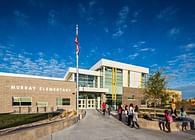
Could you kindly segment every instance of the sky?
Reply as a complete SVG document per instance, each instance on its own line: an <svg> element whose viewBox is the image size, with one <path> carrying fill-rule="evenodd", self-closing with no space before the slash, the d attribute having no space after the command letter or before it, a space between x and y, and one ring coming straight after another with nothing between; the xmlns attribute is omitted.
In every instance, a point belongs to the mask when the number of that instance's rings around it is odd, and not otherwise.
<svg viewBox="0 0 195 140"><path fill-rule="evenodd" d="M183 94L183 98L195 97L195 5L195 0L108 0L0 0L0 72L36 75L63 78L68 68L76 66L75 52L75 25L79 24L79 42L80 46L79 61L79 67L87 69L89 68L102 58L150 68L150 74L162 68L164 69L164 74L168 79L167 87L169 88L182 90Z"/></svg>

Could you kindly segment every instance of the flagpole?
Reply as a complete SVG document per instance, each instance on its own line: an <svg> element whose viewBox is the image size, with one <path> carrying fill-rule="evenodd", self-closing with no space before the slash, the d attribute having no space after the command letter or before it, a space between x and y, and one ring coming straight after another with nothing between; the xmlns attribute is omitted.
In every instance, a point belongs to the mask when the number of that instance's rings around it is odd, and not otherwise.
<svg viewBox="0 0 195 140"><path fill-rule="evenodd" d="M78 74L79 74L78 63L79 59L78 61L79 58L77 57L79 57L77 51L76 54L76 78L77 76L76 81L77 79L76 83L76 87L77 91L76 90L77 103L76 102L77 106L77 113L78 121L80 119L79 116L79 104L78 106L79 102L79 91L78 78L79 77ZM78 32L79 28L77 23L76 28L76 37L78 37Z"/></svg>

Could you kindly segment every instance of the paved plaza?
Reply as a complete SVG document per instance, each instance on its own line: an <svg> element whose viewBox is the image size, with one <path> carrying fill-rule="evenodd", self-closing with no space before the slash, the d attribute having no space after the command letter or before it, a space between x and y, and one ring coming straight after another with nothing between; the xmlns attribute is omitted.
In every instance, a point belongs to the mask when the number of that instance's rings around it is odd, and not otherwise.
<svg viewBox="0 0 195 140"><path fill-rule="evenodd" d="M85 118L74 125L61 131L57 132L53 134L42 138L41 140L195 140L195 131L177 132L168 133L158 130L154 130L142 129L144 128L139 129L131 128L111 116L105 115L107 116L104 116L100 113L95 110L88 110Z"/></svg>

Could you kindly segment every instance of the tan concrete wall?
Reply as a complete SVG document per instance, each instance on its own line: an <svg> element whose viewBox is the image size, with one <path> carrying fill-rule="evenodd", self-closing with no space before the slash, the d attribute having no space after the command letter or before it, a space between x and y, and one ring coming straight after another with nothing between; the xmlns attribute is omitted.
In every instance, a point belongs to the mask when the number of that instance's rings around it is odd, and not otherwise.
<svg viewBox="0 0 195 140"><path fill-rule="evenodd" d="M12 104L12 97L32 97L32 101L31 112L37 112L37 107L36 105L37 101L42 102L48 102L48 105L46 109L47 112L54 111L57 109L56 103L56 99L57 97L66 98L70 98L70 105L63 106L59 106L59 108L63 108L69 110L76 110L76 85L74 82L70 82L57 80L49 80L45 79L29 78L18 77L4 76L0 76L0 113L12 112L20 110L19 109L19 107L13 107ZM61 91L56 92L48 91L40 91L39 89L40 87L44 87L44 88L48 87L55 88L59 88L70 89L65 92ZM14 89L10 89L12 85L37 87L36 88L35 90ZM28 112L28 107L22 107L21 110L23 112ZM41 112L44 112L44 108L40 109Z"/></svg>
<svg viewBox="0 0 195 140"><path fill-rule="evenodd" d="M141 128L145 128L149 129L160 130L159 126L159 122L157 121L153 121L147 120L140 118L139 119L138 123L139 123ZM181 122L173 122L170 124L171 130L172 131L182 131ZM188 124L187 129L188 130L190 130L190 124Z"/></svg>
<svg viewBox="0 0 195 140"><path fill-rule="evenodd" d="M2 136L0 136L0 140L14 140L12 139L17 140L36 140L41 137L45 136L50 135L55 132L59 131L76 123L78 118L74 117L70 119L65 119L57 122L53 122L53 123L40 126L36 127L27 128L22 130L19 130L11 134L10 133L6 135Z"/></svg>
<svg viewBox="0 0 195 140"><path fill-rule="evenodd" d="M127 87L123 87L123 91L122 102L123 106L128 105L131 103L133 103L133 105L137 105L139 106L141 105L141 101L144 96L143 93L143 89L139 88L133 88ZM129 100L128 99L129 96L131 96L134 95L135 97L135 99Z"/></svg>
<svg viewBox="0 0 195 140"><path fill-rule="evenodd" d="M66 118L59 120L56 121L56 120L49 122L51 121L44 123L42 121L41 125L40 123L36 124L36 121L34 125L28 124L17 127L12 128L9 131L10 127L7 131L6 129L2 132L0 134L0 140L36 140L39 138L49 135L53 135L51 134L54 133L72 125L76 123L77 123L77 117L75 116L70 117L72 118ZM86 111L84 110L80 110L80 119L83 119L86 115Z"/></svg>

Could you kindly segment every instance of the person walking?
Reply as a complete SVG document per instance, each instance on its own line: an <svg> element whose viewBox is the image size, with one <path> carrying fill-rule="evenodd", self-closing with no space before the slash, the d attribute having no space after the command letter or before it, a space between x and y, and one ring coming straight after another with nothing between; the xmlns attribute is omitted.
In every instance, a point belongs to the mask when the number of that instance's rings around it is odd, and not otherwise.
<svg viewBox="0 0 195 140"><path fill-rule="evenodd" d="M125 109L124 112L126 120L126 123L128 123L128 107L129 106L125 105Z"/></svg>
<svg viewBox="0 0 195 140"><path fill-rule="evenodd" d="M121 105L119 105L117 111L119 116L119 120L122 121L122 117L123 107L122 109Z"/></svg>
<svg viewBox="0 0 195 140"><path fill-rule="evenodd" d="M169 110L165 110L164 114L165 120L166 121L165 125L168 130L168 134L169 133L171 132L171 128L170 125L172 121L173 123L173 120L172 115L167 111Z"/></svg>
<svg viewBox="0 0 195 140"><path fill-rule="evenodd" d="M129 106L128 113L128 126L134 127L133 120L133 116L134 110L132 102Z"/></svg>
<svg viewBox="0 0 195 140"><path fill-rule="evenodd" d="M106 108L106 104L107 103L103 102L102 107L103 115L105 115Z"/></svg>
<svg viewBox="0 0 195 140"><path fill-rule="evenodd" d="M138 123L138 114L139 110L137 105L136 104L133 115L133 120L134 128L136 126L139 130L140 127Z"/></svg>

